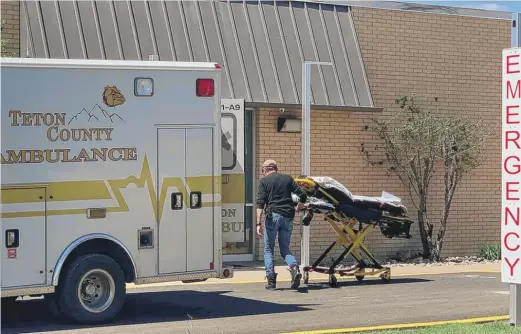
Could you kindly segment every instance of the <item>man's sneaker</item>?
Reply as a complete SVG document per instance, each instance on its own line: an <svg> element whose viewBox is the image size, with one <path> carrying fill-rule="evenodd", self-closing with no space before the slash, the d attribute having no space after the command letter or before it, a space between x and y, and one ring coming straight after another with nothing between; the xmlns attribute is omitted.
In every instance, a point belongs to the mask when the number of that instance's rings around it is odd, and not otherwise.
<svg viewBox="0 0 521 334"><path fill-rule="evenodd" d="M276 280L277 274L275 274L267 276L267 280L268 282L266 286L265 285L265 289L270 290L275 290L276 288Z"/></svg>
<svg viewBox="0 0 521 334"><path fill-rule="evenodd" d="M302 274L300 273L299 266L294 266L289 269L289 270L291 274L291 288L294 289L298 289L298 288L300 285L300 281L302 277Z"/></svg>

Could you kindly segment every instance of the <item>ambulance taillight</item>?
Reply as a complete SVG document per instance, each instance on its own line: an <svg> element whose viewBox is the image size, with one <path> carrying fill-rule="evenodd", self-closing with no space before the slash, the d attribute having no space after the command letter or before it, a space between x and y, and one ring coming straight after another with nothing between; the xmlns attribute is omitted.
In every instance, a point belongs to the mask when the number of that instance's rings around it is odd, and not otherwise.
<svg viewBox="0 0 521 334"><path fill-rule="evenodd" d="M215 88L214 85L214 80L212 79L197 79L196 82L196 95L199 97L213 97Z"/></svg>

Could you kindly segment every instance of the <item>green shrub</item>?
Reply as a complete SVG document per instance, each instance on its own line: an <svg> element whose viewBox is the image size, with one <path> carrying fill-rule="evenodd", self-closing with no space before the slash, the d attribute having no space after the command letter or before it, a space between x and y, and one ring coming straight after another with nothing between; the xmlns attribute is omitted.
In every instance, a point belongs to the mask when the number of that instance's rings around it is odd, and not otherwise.
<svg viewBox="0 0 521 334"><path fill-rule="evenodd" d="M487 260L492 261L501 259L501 245L497 244L492 244L494 245L485 245L481 248L480 252L480 256Z"/></svg>

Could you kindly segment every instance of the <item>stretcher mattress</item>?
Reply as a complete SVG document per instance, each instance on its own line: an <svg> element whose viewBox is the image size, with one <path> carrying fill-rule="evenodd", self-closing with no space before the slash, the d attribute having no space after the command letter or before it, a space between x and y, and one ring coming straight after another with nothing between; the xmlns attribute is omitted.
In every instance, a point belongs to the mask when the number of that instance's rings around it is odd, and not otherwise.
<svg viewBox="0 0 521 334"><path fill-rule="evenodd" d="M314 213L328 214L328 219L339 220L332 213L341 213L348 218L354 218L362 224L369 224L378 225L382 233L389 238L398 237L410 238L409 229L412 222L406 218L407 211L406 207L402 204L400 198L386 192L383 192L381 197L372 197L359 195L355 195L339 182L330 177L299 176L296 180L297 184L307 193L308 197L307 201L308 207L307 211L303 218L303 223L305 226L309 225ZM297 201L296 194L293 200Z"/></svg>
<svg viewBox="0 0 521 334"><path fill-rule="evenodd" d="M393 216L400 216L404 217L407 213L406 207L402 204L399 198L384 191L381 197L371 197L359 195L355 195L342 184L336 180L330 177L298 177L297 182L307 193L311 197L310 201L317 206L323 205L330 208L332 203L341 206L354 206L360 209L374 209L387 212ZM313 181L307 185L314 183L315 187L306 187L305 183L298 181L307 180Z"/></svg>

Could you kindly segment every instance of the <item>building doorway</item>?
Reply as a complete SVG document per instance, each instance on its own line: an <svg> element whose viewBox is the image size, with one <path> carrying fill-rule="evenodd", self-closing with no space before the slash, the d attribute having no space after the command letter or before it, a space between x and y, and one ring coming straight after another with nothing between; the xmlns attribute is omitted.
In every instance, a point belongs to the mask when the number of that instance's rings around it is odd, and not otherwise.
<svg viewBox="0 0 521 334"><path fill-rule="evenodd" d="M223 144L222 153L223 193L222 210L223 232L223 240L222 249L224 262L234 262L253 261L254 257L253 251L255 246L254 216L255 212L254 207L255 176L254 159L254 137L255 133L254 116L254 110L243 108L243 102L239 103L234 100L223 100L222 114Z"/></svg>

